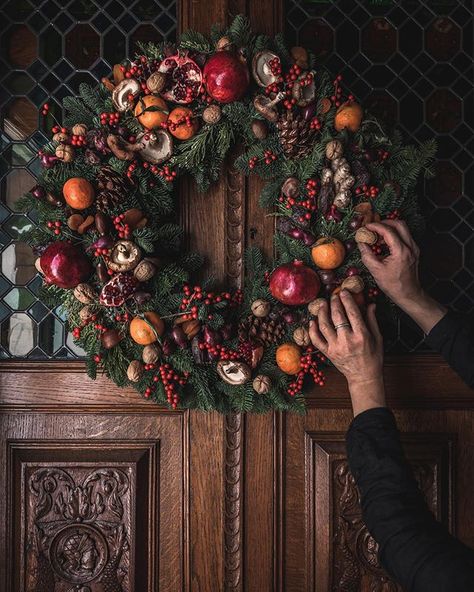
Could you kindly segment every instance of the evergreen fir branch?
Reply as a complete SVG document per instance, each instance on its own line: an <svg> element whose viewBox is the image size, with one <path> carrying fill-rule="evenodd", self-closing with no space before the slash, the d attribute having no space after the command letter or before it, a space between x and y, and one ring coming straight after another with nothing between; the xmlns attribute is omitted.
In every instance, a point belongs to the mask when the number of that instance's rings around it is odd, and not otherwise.
<svg viewBox="0 0 474 592"><path fill-rule="evenodd" d="M249 18L241 14L235 17L229 27L227 33L234 44L238 47L247 47L249 46L253 36L251 29Z"/></svg>
<svg viewBox="0 0 474 592"><path fill-rule="evenodd" d="M196 52L203 53L211 53L213 49L210 43L206 37L201 33L193 30L183 31L180 37L179 44L180 49L183 49Z"/></svg>
<svg viewBox="0 0 474 592"><path fill-rule="evenodd" d="M78 97L69 96L64 98L63 103L63 107L65 111L65 115L64 122L66 126L72 126L79 122L84 124L89 127L93 126L95 113L86 105L82 99Z"/></svg>

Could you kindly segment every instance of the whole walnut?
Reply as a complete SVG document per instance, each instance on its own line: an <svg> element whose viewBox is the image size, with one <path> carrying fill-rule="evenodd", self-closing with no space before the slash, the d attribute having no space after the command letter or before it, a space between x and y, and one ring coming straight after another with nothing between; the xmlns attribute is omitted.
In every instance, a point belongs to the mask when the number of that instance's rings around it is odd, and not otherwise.
<svg viewBox="0 0 474 592"><path fill-rule="evenodd" d="M79 316L81 320L82 323L86 324L91 318L94 314L94 312L91 306L87 305L85 305L79 312Z"/></svg>
<svg viewBox="0 0 474 592"><path fill-rule="evenodd" d="M361 293L364 289L364 282L362 278L358 275L354 275L344 279L341 285L341 289L345 289L352 293Z"/></svg>
<svg viewBox="0 0 474 592"><path fill-rule="evenodd" d="M154 93L158 93L162 91L166 84L166 75L161 72L153 72L148 78L146 82L147 87L150 92Z"/></svg>
<svg viewBox="0 0 474 592"><path fill-rule="evenodd" d="M332 140L327 143L326 148L326 152L325 152L327 159L331 160L342 157L344 151L343 144L338 140Z"/></svg>
<svg viewBox="0 0 474 592"><path fill-rule="evenodd" d="M311 301L308 305L308 312L314 316L318 316L319 311L321 307L326 301L324 298L316 298L315 300Z"/></svg>
<svg viewBox="0 0 474 592"><path fill-rule="evenodd" d="M127 371L127 375L128 379L132 382L138 382L142 378L144 370L143 363L138 360L134 360L130 362Z"/></svg>
<svg viewBox="0 0 474 592"><path fill-rule="evenodd" d="M142 260L142 261L138 263L134 270L134 275L136 279L140 282L146 282L154 276L156 272L156 268L151 262L146 260Z"/></svg>
<svg viewBox="0 0 474 592"><path fill-rule="evenodd" d="M161 351L158 345L154 344L150 344L145 346L142 353L142 359L145 364L154 364L160 359L161 355Z"/></svg>
<svg viewBox="0 0 474 592"><path fill-rule="evenodd" d="M210 105L203 110L202 117L204 122L211 125L215 124L220 121L222 115L222 111L219 105Z"/></svg>
<svg viewBox="0 0 474 592"><path fill-rule="evenodd" d="M79 283L74 289L74 295L77 300L84 304L90 304L94 302L98 301L98 295L90 285L86 283Z"/></svg>
<svg viewBox="0 0 474 592"><path fill-rule="evenodd" d="M260 318L266 317L269 314L271 307L270 303L265 300L261 299L257 299L252 303L251 308L253 315Z"/></svg>
<svg viewBox="0 0 474 592"><path fill-rule="evenodd" d="M73 126L71 131L73 135L80 136L85 136L88 130L87 126L85 124L79 123Z"/></svg>
<svg viewBox="0 0 474 592"><path fill-rule="evenodd" d="M72 146L65 144L59 144L55 151L55 155L60 159L66 163L73 162L75 154Z"/></svg>
<svg viewBox="0 0 474 592"><path fill-rule="evenodd" d="M357 230L355 234L355 239L357 243L364 243L370 245L376 244L378 239L378 235L374 232L363 227Z"/></svg>
<svg viewBox="0 0 474 592"><path fill-rule="evenodd" d="M307 347L311 342L308 330L305 327L301 326L296 328L293 334L293 339L296 344L303 347Z"/></svg>
<svg viewBox="0 0 474 592"><path fill-rule="evenodd" d="M271 380L269 376L263 375L259 375L254 378L252 383L253 389L259 394L264 394L268 393L271 388Z"/></svg>

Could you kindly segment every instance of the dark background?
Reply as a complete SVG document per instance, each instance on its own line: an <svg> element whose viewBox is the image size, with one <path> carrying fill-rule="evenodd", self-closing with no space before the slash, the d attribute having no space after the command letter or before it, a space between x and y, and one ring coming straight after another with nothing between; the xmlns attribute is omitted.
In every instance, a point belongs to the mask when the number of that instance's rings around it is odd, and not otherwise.
<svg viewBox="0 0 474 592"><path fill-rule="evenodd" d="M319 63L335 74L342 74L346 85L364 105L389 125L399 124L408 140L418 141L435 136L439 146L436 179L420 188L420 201L428 223L422 246L424 283L432 295L455 309L467 312L474 310L474 210L472 198L466 194L473 182L473 82L472 49L473 12L469 2L442 0L433 2L376 0L335 2L286 0L286 35L288 43L305 45L316 53ZM70 2L14 0L1 3L1 82L0 97L2 116L0 171L1 180L0 231L1 268L0 283L0 357L61 358L81 355L66 332L61 311L49 309L35 299L41 280L35 275L34 259L20 238L32 221L15 210L15 201L34 184L34 176L38 173L37 150L46 141L44 132L52 123L43 121L37 110L48 100L52 110L60 119L60 101L66 95L76 93L80 82L93 83L109 73L111 66L125 56L133 56L138 41L173 39L176 34L176 0L107 1L75 0ZM402 318L396 325L384 327L389 350L406 352L422 348L422 334L410 320Z"/></svg>

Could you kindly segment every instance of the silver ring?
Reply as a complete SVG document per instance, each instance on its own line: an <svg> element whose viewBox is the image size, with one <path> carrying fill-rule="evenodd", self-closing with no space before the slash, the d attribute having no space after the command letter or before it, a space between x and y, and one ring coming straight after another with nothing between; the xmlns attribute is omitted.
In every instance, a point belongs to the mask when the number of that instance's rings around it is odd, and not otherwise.
<svg viewBox="0 0 474 592"><path fill-rule="evenodd" d="M337 330L344 327L351 327L350 323L346 322L342 323L341 323L334 326L334 329Z"/></svg>

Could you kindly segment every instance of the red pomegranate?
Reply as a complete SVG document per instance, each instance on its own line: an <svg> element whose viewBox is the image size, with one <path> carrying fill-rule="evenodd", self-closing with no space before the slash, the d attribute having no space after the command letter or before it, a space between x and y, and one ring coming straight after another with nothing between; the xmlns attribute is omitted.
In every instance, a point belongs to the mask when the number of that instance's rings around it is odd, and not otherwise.
<svg viewBox="0 0 474 592"><path fill-rule="evenodd" d="M209 95L214 99L221 103L230 103L239 99L244 95L249 83L249 75L247 66L237 55L229 51L219 51L211 56L206 63L203 70L205 87Z"/></svg>
<svg viewBox="0 0 474 592"><path fill-rule="evenodd" d="M201 70L194 60L185 55L176 55L165 58L159 65L158 71L166 74L166 82L165 87L161 94L165 99L177 103L184 104L189 103L196 99L200 94L202 83L202 74Z"/></svg>
<svg viewBox="0 0 474 592"><path fill-rule="evenodd" d="M47 283L53 284L61 288L73 288L88 279L92 271L91 263L83 251L78 247L68 242L62 241L58 241L49 245L41 256L40 261L40 266Z"/></svg>
<svg viewBox="0 0 474 592"><path fill-rule="evenodd" d="M320 287L320 281L316 272L299 261L294 262L282 265L276 268L270 276L269 288L272 296L284 304L296 306L306 304L315 299L319 293Z"/></svg>

